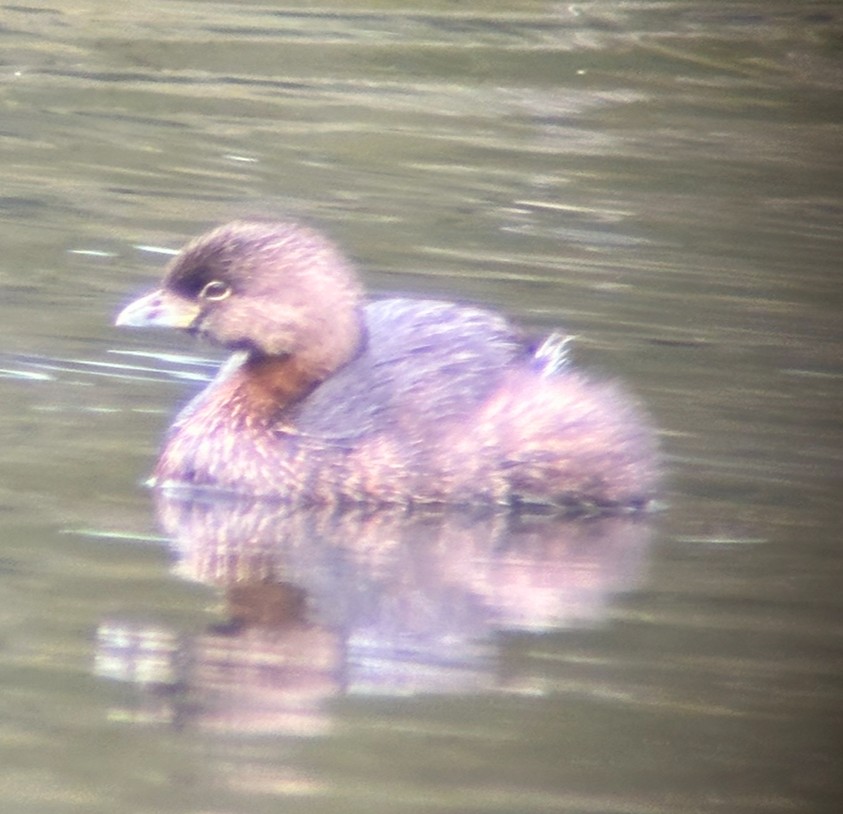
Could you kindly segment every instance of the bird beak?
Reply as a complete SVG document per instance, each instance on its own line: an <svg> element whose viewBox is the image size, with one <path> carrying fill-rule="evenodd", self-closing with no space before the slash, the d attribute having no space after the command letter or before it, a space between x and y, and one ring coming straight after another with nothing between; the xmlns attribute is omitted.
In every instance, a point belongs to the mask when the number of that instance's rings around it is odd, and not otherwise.
<svg viewBox="0 0 843 814"><path fill-rule="evenodd" d="M147 327L167 327L189 330L199 316L200 306L196 303L173 294L163 289L158 289L132 302L119 313L115 321L115 326Z"/></svg>

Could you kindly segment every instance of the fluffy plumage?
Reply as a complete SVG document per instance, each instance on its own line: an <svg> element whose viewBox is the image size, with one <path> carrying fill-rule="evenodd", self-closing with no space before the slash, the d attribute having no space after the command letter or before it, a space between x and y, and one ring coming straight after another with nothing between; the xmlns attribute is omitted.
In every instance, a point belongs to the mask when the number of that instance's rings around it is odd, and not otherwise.
<svg viewBox="0 0 843 814"><path fill-rule="evenodd" d="M394 299L366 303L351 265L333 244L317 232L296 224L239 221L223 226L190 242L169 266L162 288L124 308L116 324L172 326L193 332L238 352L203 393L184 409L169 432L155 472L155 483L199 486L300 503L473 503L553 506L568 510L610 512L642 509L654 495L656 471L653 435L634 403L616 385L590 380L568 361L565 335L554 334L536 347L499 314L443 302Z"/></svg>

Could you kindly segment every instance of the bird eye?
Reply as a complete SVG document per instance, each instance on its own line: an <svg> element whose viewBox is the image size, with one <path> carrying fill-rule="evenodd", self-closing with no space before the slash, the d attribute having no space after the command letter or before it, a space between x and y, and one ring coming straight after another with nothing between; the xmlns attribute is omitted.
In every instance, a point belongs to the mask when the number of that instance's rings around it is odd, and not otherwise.
<svg viewBox="0 0 843 814"><path fill-rule="evenodd" d="M212 280L203 287L198 295L200 299L214 302L226 299L232 292L231 287L225 282L218 280Z"/></svg>

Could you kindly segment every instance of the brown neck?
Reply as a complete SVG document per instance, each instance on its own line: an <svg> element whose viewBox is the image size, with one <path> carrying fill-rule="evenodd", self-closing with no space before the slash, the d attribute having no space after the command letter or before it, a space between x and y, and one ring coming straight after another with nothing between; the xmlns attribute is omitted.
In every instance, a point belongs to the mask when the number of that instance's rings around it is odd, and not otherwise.
<svg viewBox="0 0 843 814"><path fill-rule="evenodd" d="M312 371L306 368L296 356L255 356L247 359L241 370L243 374L238 388L251 416L257 420L273 421L283 409L307 395L319 382L319 378L314 376Z"/></svg>

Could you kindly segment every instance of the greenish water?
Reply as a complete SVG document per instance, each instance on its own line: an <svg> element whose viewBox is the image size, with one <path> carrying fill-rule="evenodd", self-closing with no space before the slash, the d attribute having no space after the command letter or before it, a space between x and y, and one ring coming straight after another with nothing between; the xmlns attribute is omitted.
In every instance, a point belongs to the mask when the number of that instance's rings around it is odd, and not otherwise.
<svg viewBox="0 0 843 814"><path fill-rule="evenodd" d="M3 149L0 285L0 798L14 812L448 811L679 812L839 811L839 733L843 724L840 511L843 464L841 282L841 14L835 3L750 2L726 5L691 2L309 4L170 2L122 9L91 3L5 5L0 11L0 143ZM169 250L211 224L242 212L304 216L330 231L358 261L371 290L485 303L538 330L561 325L577 336L576 361L622 379L645 401L661 431L666 464L665 511L646 527L519 526L492 519L286 518L212 509L155 508L141 484L172 414L201 384L213 352L183 337L115 331L113 313L157 278Z"/></svg>

